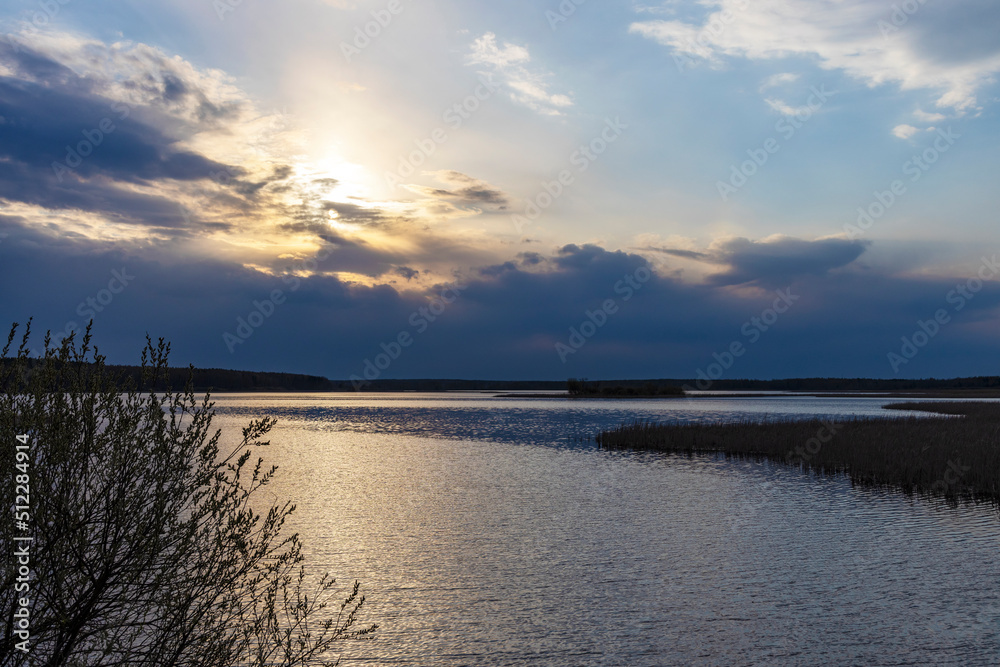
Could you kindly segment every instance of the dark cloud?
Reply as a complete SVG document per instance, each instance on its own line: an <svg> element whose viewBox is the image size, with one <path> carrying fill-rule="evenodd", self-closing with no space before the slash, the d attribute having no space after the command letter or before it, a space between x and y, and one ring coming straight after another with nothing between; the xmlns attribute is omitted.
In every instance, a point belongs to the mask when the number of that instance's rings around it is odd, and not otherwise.
<svg viewBox="0 0 1000 667"><path fill-rule="evenodd" d="M347 222L368 224L383 221L385 217L381 209L365 207L356 204L341 202L325 201L321 203L322 210L335 211L338 217L341 221Z"/></svg>
<svg viewBox="0 0 1000 667"><path fill-rule="evenodd" d="M403 266L394 268L394 273L403 277L408 281L412 280L420 275L420 271L409 267Z"/></svg>
<svg viewBox="0 0 1000 667"><path fill-rule="evenodd" d="M468 187L449 193L449 195L468 202L475 202L497 206L501 210L506 209L508 200L505 194L498 190L481 187Z"/></svg>
<svg viewBox="0 0 1000 667"><path fill-rule="evenodd" d="M594 269L598 270L611 264L617 265L622 270L634 271L640 266L648 266L647 260L637 255L631 255L623 251L608 251L598 245L588 244L581 246L574 244L569 244L559 249L554 261L557 266L564 269L572 269L578 271Z"/></svg>
<svg viewBox="0 0 1000 667"><path fill-rule="evenodd" d="M643 250L656 252L687 259L702 260L711 260L712 256L706 253L698 252L689 250L668 248L660 247L648 246L638 250Z"/></svg>
<svg viewBox="0 0 1000 667"><path fill-rule="evenodd" d="M92 84L79 76L71 69L36 51L17 38L11 37L5 40L0 40L0 60L21 77L37 81L44 81L51 85L65 87L70 86L82 91L89 91Z"/></svg>
<svg viewBox="0 0 1000 667"><path fill-rule="evenodd" d="M277 226L279 230L293 234L310 234L328 243L332 243L340 245L352 243L345 239L324 222L303 220L305 221L282 223Z"/></svg>
<svg viewBox="0 0 1000 667"><path fill-rule="evenodd" d="M854 262L866 250L867 242L835 238L810 241L786 237L761 242L739 237L717 244L715 255L721 263L728 265L728 269L711 277L711 281L720 285L735 285L751 283L774 286L788 283L800 277L810 275L820 276Z"/></svg>
<svg viewBox="0 0 1000 667"><path fill-rule="evenodd" d="M886 356L943 307L953 319L900 374L908 376L997 374L1000 345L995 335L1000 299L1000 285L989 281L958 313L946 297L962 280L902 278L859 269L800 276L786 286L795 303L752 342L743 327L772 308L778 296L771 288L734 289L715 284L691 284L651 272L643 256L586 245L566 245L551 256L522 257L465 280L461 296L419 335L410 318L434 296L402 293L387 285L369 287L347 284L328 274L301 280L296 290L281 278L219 260L190 260L157 243L128 248L54 234L9 216L0 218L0 281L6 288L0 307L0 320L21 321L33 313L40 327L61 331L70 319L83 323L77 307L106 286L113 270L126 269L136 279L96 317L98 341L115 362L133 361L146 332L172 340L178 364L304 372L343 378L359 372L363 364L403 330L415 335L415 342L385 373L392 377L564 378L570 376L607 377L689 377L714 362L713 354L725 352L735 340L746 344L747 351L729 371L727 377L828 376L894 376ZM233 355L221 338L275 289L282 289L287 299ZM554 350L611 298L618 309L564 365ZM342 266L358 248L347 248L321 262L319 270ZM628 277L646 278L639 289L626 289ZM407 265L397 264L386 271L401 276Z"/></svg>
<svg viewBox="0 0 1000 667"><path fill-rule="evenodd" d="M416 240L406 254L345 237L328 224L331 211L344 223L406 231L395 217L362 201L334 202L318 189L337 187L335 178L295 183L290 166L278 164L269 176L252 175L178 146L197 127L223 126L241 106L220 101L149 48L133 64L139 73L119 84L144 102L127 109L113 107L107 83L83 76L40 51L0 46L0 58L16 76L0 77L0 198L56 210L94 212L107 221L171 230L170 238L115 243L96 241L45 221L0 214L0 319L11 321L37 315L40 327L63 332L68 322L85 325L86 300L103 290L115 271L132 274L128 288L96 312L98 341L115 362L133 362L147 332L173 340L176 364L304 372L344 378L361 371L364 361L403 331L414 333L412 318L435 294L414 292L427 264L444 260L481 267L467 271L460 296L385 373L392 377L562 378L567 377L690 377L739 340L749 348L728 376L892 375L885 355L947 303L955 280L903 278L857 266L866 245L842 239L726 239L701 252L666 248L645 249L718 267L704 284L685 283L674 275L657 274L641 254L571 243L551 252L523 252L508 261L480 260L484 253L429 234ZM995 374L999 344L995 336L1000 289L991 281L971 300L904 371L909 375ZM325 244L310 277L302 279L302 258L192 258L188 238L207 229L240 229L242 211L275 218L269 230L316 237ZM416 190L439 200L436 206L505 209L509 198L500 189L458 171L435 172L445 188ZM170 196L141 193L132 188L169 182L213 198L211 204L234 211L231 222L205 222L183 211ZM231 355L222 338L278 288L285 296L259 329ZM617 308L564 365L555 350L610 300ZM779 287L794 305L750 345L744 327L775 304ZM94 144L78 165L58 171L52 165L85 140ZM266 195L280 190L301 194L302 205L287 206ZM361 275L392 284L356 285L337 278L343 273ZM409 282L407 292L393 288L399 277Z"/></svg>
<svg viewBox="0 0 1000 667"><path fill-rule="evenodd" d="M78 75L56 60L26 46L15 49L8 43L0 43L0 60L19 76L0 77L0 197L53 210L70 209L100 214L111 221L178 229L192 225L192 217L183 215L177 203L166 196L136 192L132 185L153 185L167 181L185 182L208 181L230 186L237 195L250 196L265 184L248 184L241 180L244 171L178 147L178 140L147 120L161 117L145 109L102 96L95 81ZM205 95L178 77L160 72L159 78L150 76L143 86L159 86L157 95L167 104L177 103L183 97ZM287 173L278 169L274 178L287 178Z"/></svg>
<svg viewBox="0 0 1000 667"><path fill-rule="evenodd" d="M443 256L468 264L470 257L482 257L486 252L423 231L406 257L401 249L376 248L360 240L349 241L329 224L333 213L339 222L401 235L412 234L417 223L358 198L335 202L328 192L339 185L337 178L298 179L289 163L272 163L269 172L223 164L190 149L187 140L202 134L240 150L239 122L225 128L215 121L240 107L241 93L212 73L200 72L145 45L119 47L80 42L57 53L3 43L0 60L11 76L0 76L0 200L32 205L74 216L74 228L86 235L88 226L106 236L105 224L145 226L158 237L181 240L222 230L256 240L277 232L308 233L334 248L321 273L348 273L393 279L397 267L439 265ZM456 185L455 203L501 203L501 197L483 183L456 172L447 172L447 182ZM280 271L286 259L264 257L264 252L246 251L248 263ZM266 163L272 157L265 149L252 164ZM238 122L262 120L252 111ZM261 142L266 148L269 129ZM229 246L227 256L239 251Z"/></svg>
<svg viewBox="0 0 1000 667"><path fill-rule="evenodd" d="M170 102L176 102L188 95L189 90L183 81L171 74L164 75L163 100Z"/></svg>
<svg viewBox="0 0 1000 667"><path fill-rule="evenodd" d="M454 187L449 189L437 188L427 188L413 187L417 191L430 197L452 201L460 205L475 206L486 206L500 211L507 210L510 202L509 197L506 193L484 181L453 170L434 172L434 176L440 181Z"/></svg>
<svg viewBox="0 0 1000 667"><path fill-rule="evenodd" d="M542 264L546 261L545 257L539 253L533 252L523 252L518 254L518 259L526 266L536 266Z"/></svg>
<svg viewBox="0 0 1000 667"><path fill-rule="evenodd" d="M190 224L176 202L165 197L141 194L104 182L96 182L83 185L76 181L66 180L60 183L48 173L30 169L23 164L0 161L0 198L32 204L51 209L70 209L99 213L112 221L128 224L140 224L155 227L181 229Z"/></svg>
<svg viewBox="0 0 1000 667"><path fill-rule="evenodd" d="M159 130L133 119L129 106L108 99L60 90L34 83L0 76L0 115L5 119L0 128L0 155L27 168L49 181L60 176L53 164L62 168L62 180L80 181L103 177L116 181L140 183L166 178L178 180L210 179L216 172L228 170L226 166L194 153L177 149L174 140L163 135Z"/></svg>
<svg viewBox="0 0 1000 667"><path fill-rule="evenodd" d="M303 220L303 221L279 224L278 229L286 233L310 235L323 242L326 247L324 252L325 258L315 269L320 273L347 272L375 278L394 276L401 276L409 280L418 276L420 271L404 265L408 258L398 253L376 248L359 240L344 237L322 220ZM294 263L284 258L263 259L259 262L276 271L290 270Z"/></svg>
<svg viewBox="0 0 1000 667"><path fill-rule="evenodd" d="M225 184L231 184L233 191L245 197L250 198L256 197L263 189L269 186L273 186L287 180L291 176L293 169L289 166L285 165L281 165L274 168L271 175L261 180L255 181L250 181L234 178L230 181L228 177ZM227 176L238 176L238 172L234 172L231 168L226 173Z"/></svg>
<svg viewBox="0 0 1000 667"><path fill-rule="evenodd" d="M518 266L515 262L509 261L501 264L490 266L480 268L478 272L481 276L488 277L496 277L501 275L506 272L514 271L518 271Z"/></svg>
<svg viewBox="0 0 1000 667"><path fill-rule="evenodd" d="M709 282L718 285L758 284L764 286L780 286L806 275L824 275L831 271L848 265L858 259L868 246L868 242L834 238L810 241L788 237L777 237L758 241L737 237L718 241L707 252L648 246L640 249L725 267L722 271L709 276Z"/></svg>

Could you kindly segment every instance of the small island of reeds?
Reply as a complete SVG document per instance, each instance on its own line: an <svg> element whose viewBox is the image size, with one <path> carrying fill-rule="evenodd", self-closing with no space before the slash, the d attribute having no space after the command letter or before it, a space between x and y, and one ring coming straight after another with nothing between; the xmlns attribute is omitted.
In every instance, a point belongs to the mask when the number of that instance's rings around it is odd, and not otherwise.
<svg viewBox="0 0 1000 667"><path fill-rule="evenodd" d="M679 397L685 396L684 390L679 386L657 382L648 381L644 382L608 382L569 378L567 382L567 393L572 398L646 398Z"/></svg>
<svg viewBox="0 0 1000 667"><path fill-rule="evenodd" d="M816 419L799 421L754 419L714 424L662 424L643 422L626 424L596 436L601 447L608 449L636 449L689 454L700 453L721 453L732 457L779 461L821 474L846 474L854 484L899 489L907 493L940 496L949 498L1000 502L1000 402L957 402L949 403L896 403L886 409L934 412L936 416L858 417L834 421Z"/></svg>

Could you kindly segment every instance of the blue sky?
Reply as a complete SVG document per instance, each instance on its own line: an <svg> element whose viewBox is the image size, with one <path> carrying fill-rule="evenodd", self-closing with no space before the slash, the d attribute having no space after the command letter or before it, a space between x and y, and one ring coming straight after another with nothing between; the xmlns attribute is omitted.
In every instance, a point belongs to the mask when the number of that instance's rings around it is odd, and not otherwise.
<svg viewBox="0 0 1000 667"><path fill-rule="evenodd" d="M355 376L405 332L417 336L378 372L382 377L690 377L716 363L726 377L838 376L923 377L997 373L996 194L1000 141L996 76L1000 68L1000 8L984 0L883 2L782 0L631 3L292 0L288 1L79 2L7 2L0 14L0 315L61 333L93 314L98 335L115 361L131 361L145 331L173 340L178 363ZM797 296L765 331L747 323L769 312L781 292ZM589 337L578 332L610 298L616 307ZM641 269L651 276L626 299L620 281ZM464 285L453 302L435 302L449 284ZM126 284L107 285L123 267L136 276ZM726 355L734 343L749 345L730 365ZM418 313L431 305L443 311L432 321ZM926 334L942 308L949 320Z"/></svg>

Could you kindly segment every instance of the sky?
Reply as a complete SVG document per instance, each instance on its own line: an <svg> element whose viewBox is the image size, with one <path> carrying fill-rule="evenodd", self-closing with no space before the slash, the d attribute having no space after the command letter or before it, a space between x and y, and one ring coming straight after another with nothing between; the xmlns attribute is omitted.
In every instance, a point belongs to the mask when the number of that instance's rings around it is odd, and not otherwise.
<svg viewBox="0 0 1000 667"><path fill-rule="evenodd" d="M0 11L0 321L32 324L58 339L93 322L97 346L114 363L135 363L147 334L171 341L175 365L307 373L342 379L438 377L480 379L657 378L899 377L1000 375L1000 248L996 227L1000 157L1000 5L991 0L664 0L657 2L414 0L213 0L139 1L11 0Z"/></svg>

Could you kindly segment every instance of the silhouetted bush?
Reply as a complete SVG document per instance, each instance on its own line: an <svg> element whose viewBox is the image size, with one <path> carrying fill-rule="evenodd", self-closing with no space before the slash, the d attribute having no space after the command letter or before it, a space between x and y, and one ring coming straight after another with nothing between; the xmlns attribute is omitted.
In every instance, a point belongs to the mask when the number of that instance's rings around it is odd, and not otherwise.
<svg viewBox="0 0 1000 667"><path fill-rule="evenodd" d="M30 537L30 592L15 592L19 567L8 551L2 559L0 601L4 630L0 639L0 666L27 664L14 620L23 596L28 599L31 665L169 665L174 666L301 665L321 662L336 641L370 634L377 626L354 629L364 603L357 582L338 605L332 598L334 581L325 575L315 580L306 574L299 537L281 530L295 507L288 502L257 512L259 490L271 480L277 469L251 457L275 422L269 418L253 421L243 430L241 443L229 453L219 451L220 431L212 431L213 406L207 395L199 401L191 389L152 391L165 385L169 345L147 341L138 381L114 376L91 343L89 328L78 350L72 336L54 350L46 336L44 359L28 360L29 324L18 350L9 357L18 327L14 326L1 356L7 361L0 368L0 460L4 476L2 505L9 508L24 501L15 498L14 471L31 484L27 526L16 525L9 517L0 522L0 544L15 545L14 537ZM29 447L16 451L19 434Z"/></svg>

